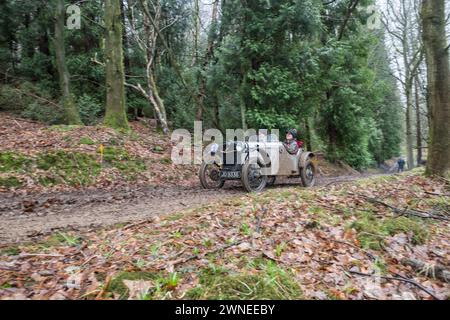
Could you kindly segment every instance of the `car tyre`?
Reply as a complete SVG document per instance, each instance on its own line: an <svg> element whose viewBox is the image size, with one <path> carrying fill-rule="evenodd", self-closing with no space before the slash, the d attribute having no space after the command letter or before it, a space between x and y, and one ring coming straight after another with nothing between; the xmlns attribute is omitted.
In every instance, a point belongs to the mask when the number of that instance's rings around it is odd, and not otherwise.
<svg viewBox="0 0 450 320"><path fill-rule="evenodd" d="M257 171L261 171L262 166L259 164L245 163L242 168L242 175L241 180L243 185L247 192L260 192L264 190L267 184L268 177L266 175L262 175L262 173Z"/></svg>
<svg viewBox="0 0 450 320"><path fill-rule="evenodd" d="M201 184L204 189L219 189L223 187L225 183L224 179L220 179L220 167L215 163L210 164L206 163L203 163L201 167L199 172L199 176Z"/></svg>
<svg viewBox="0 0 450 320"><path fill-rule="evenodd" d="M304 187L312 187L315 185L316 181L316 166L312 160L308 159L305 164L305 165L301 170L301 177L302 183Z"/></svg>

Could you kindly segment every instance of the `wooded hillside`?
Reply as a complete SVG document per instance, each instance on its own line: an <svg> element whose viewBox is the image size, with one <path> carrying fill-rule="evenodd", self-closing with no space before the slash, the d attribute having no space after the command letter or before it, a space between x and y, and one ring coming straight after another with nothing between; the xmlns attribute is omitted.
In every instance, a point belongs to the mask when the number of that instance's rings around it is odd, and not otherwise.
<svg viewBox="0 0 450 320"><path fill-rule="evenodd" d="M53 124L78 124L78 115L85 125L97 123L106 115L105 123L117 127L124 127L121 87L126 87L126 111L129 119L145 116L157 119L164 133L177 128L193 128L193 120L204 120L204 127L224 129L241 127L279 129L298 128L309 149L326 151L330 160L343 160L359 170L399 155L402 138L402 113L400 95L391 72L383 30L367 30L372 14L365 11L372 1L258 1L246 2L217 0L208 5L198 1L158 0L87 1L81 4L81 29L63 29L61 18L63 1L35 1L24 4L19 1L9 0L1 3L0 70L2 74L0 109L12 111L33 119ZM120 63L124 65L125 83L121 83ZM74 103L78 112L71 114Z"/></svg>

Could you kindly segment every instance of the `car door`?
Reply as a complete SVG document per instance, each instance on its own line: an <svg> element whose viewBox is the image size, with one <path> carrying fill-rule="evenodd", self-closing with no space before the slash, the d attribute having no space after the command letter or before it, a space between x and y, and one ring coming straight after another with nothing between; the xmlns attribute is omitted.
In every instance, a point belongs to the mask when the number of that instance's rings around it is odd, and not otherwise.
<svg viewBox="0 0 450 320"><path fill-rule="evenodd" d="M284 176L299 175L300 173L298 163L301 153L300 149L297 154L293 155L290 154L283 145L284 144L280 144L279 151L279 166L278 175Z"/></svg>

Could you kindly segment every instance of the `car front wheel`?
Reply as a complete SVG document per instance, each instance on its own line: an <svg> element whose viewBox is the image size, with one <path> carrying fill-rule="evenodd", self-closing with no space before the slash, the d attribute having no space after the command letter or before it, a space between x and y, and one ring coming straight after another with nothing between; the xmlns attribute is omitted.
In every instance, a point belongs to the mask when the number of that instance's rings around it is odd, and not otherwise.
<svg viewBox="0 0 450 320"><path fill-rule="evenodd" d="M316 179L316 167L314 163L313 163L311 159L308 159L305 164L304 168L301 169L301 177L302 183L304 187L312 187L315 185Z"/></svg>
<svg viewBox="0 0 450 320"><path fill-rule="evenodd" d="M220 168L217 164L213 163L214 164L203 163L200 169L199 176L202 187L206 189L219 189L223 187L225 182L224 180L220 178Z"/></svg>
<svg viewBox="0 0 450 320"><path fill-rule="evenodd" d="M268 176L262 174L262 167L260 164L246 163L242 169L242 175L241 179L245 189L249 192L259 192L263 191L267 184Z"/></svg>

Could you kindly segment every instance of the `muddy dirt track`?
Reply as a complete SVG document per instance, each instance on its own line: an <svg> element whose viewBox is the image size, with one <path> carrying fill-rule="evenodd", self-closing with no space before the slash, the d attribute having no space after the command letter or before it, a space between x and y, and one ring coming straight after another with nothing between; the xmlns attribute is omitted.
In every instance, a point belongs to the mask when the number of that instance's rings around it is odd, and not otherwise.
<svg viewBox="0 0 450 320"><path fill-rule="evenodd" d="M188 187L175 186L167 187L149 187L111 191L93 190L54 194L43 194L20 196L8 194L0 194L0 244L30 241L58 230L85 230L111 226L116 224L138 222L159 215L169 214L237 196L241 196L245 194L243 190L238 183L229 183L221 190L204 190L200 186ZM362 176L345 176L332 178L319 178L318 185L322 186L356 180ZM280 184L274 187L284 187ZM294 185L293 182L286 185Z"/></svg>

